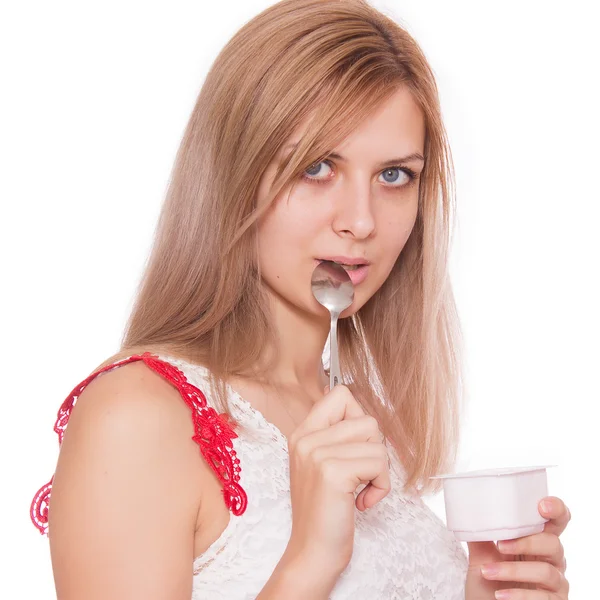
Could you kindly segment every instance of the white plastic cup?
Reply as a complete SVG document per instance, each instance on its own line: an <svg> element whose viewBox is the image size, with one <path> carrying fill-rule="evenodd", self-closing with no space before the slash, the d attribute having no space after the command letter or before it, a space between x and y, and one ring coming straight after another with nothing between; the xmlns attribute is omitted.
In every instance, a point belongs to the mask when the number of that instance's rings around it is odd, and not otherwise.
<svg viewBox="0 0 600 600"><path fill-rule="evenodd" d="M546 466L505 468L490 469L438 476L431 479L443 479L444 498L447 528L453 532L459 541L495 541L513 539L542 532L547 520L540 515L538 507L540 501L548 495L546 469L557 465Z"/></svg>

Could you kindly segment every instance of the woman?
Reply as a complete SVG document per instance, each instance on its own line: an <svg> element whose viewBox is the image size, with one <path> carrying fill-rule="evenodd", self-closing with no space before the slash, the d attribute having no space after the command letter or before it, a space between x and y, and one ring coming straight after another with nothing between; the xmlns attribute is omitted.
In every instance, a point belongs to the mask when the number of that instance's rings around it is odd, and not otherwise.
<svg viewBox="0 0 600 600"><path fill-rule="evenodd" d="M218 56L202 88L179 150L152 252L121 349L75 388L62 405L56 427L62 446L54 479L33 498L32 517L43 533L48 527L58 599L313 598L493 598L495 589L516 589L514 598L539 599L542 589L566 599L568 587L559 537L569 513L558 498L544 533L524 538L501 554L495 544L470 544L468 555L421 500L422 493L437 489L429 477L451 469L456 452L459 415L458 323L446 268L452 206L451 163L433 74L417 44L404 30L361 0L285 0L264 11L240 30ZM328 391L322 356L329 326L328 312L313 299L309 285L314 266L326 258L343 264L355 283L355 300L340 319L341 363L345 384ZM504 566L499 575L482 574L481 567L492 563ZM533 560L518 562L515 556L529 554Z"/></svg>

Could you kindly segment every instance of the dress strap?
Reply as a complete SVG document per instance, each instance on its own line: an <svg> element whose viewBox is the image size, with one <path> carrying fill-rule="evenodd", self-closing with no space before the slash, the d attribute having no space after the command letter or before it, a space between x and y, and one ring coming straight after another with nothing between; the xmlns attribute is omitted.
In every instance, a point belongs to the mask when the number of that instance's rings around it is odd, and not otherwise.
<svg viewBox="0 0 600 600"><path fill-rule="evenodd" d="M60 407L54 429L58 435L60 446L73 407L85 387L99 375L120 366L141 360L150 368L168 381L176 388L191 411L194 427L194 435L192 439L199 445L200 451L223 485L222 491L226 505L234 515L239 516L245 512L247 505L247 494L239 484L241 468L239 459L231 441L239 436L234 432L227 413L220 414L213 408L208 406L206 398L202 391L188 381L185 375L180 369L150 353L146 353L131 356L97 370L75 387ZM31 504L30 513L31 520L42 534L46 534L48 529L48 509L54 475L35 495Z"/></svg>

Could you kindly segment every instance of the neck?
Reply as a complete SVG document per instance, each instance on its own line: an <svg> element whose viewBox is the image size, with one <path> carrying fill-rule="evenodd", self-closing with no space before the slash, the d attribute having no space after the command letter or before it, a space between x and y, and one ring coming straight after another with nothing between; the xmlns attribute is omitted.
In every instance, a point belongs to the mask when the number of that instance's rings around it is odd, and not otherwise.
<svg viewBox="0 0 600 600"><path fill-rule="evenodd" d="M266 377L270 383L292 387L302 387L306 392L322 393L323 387L329 383L324 371L322 363L322 355L329 331L329 320L326 315L322 317L316 317L289 304L269 290L271 312L278 338L278 351ZM274 353L274 348L265 350L265 356L272 357Z"/></svg>

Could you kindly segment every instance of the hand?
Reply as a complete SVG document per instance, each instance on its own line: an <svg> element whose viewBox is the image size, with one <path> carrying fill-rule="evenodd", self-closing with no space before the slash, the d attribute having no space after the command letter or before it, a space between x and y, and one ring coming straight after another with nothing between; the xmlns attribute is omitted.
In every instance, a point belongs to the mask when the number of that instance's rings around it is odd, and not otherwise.
<svg viewBox="0 0 600 600"><path fill-rule="evenodd" d="M354 538L355 509L366 510L384 498L390 490L390 481L388 456L376 419L366 414L347 387L340 384L317 401L306 418L291 435L288 444L290 459L290 477L292 512L292 532L286 553L296 558L301 554L303 563L340 575L349 562L352 554ZM361 484L368 485L355 497L356 488Z"/></svg>
<svg viewBox="0 0 600 600"><path fill-rule="evenodd" d="M539 511L542 516L549 519L541 533L505 541L500 541L497 546L492 542L468 542L469 552L469 570L467 576L465 600L485 600L497 598L504 600L568 600L569 584L565 577L566 561L562 544L559 538L571 519L571 513L562 500L556 497L547 497L540 502ZM549 511L542 507L542 502L550 502ZM495 566L497 573L492 573Z"/></svg>

